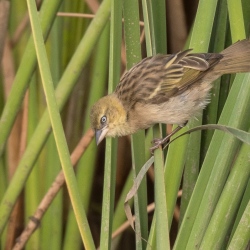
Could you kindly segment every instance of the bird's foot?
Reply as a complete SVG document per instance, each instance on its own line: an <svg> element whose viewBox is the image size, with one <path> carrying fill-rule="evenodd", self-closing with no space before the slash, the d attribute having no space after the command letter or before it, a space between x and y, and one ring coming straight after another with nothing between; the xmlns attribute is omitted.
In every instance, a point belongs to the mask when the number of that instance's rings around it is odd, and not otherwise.
<svg viewBox="0 0 250 250"><path fill-rule="evenodd" d="M169 141L172 134L168 135L167 137L163 138L157 138L153 139L152 144L153 144L155 145L151 147L150 150L152 154L154 151L155 150L159 148L159 147L163 145Z"/></svg>
<svg viewBox="0 0 250 250"><path fill-rule="evenodd" d="M150 150L153 155L154 150L158 149L161 145L163 145L168 142L169 142L169 141L171 137L172 136L180 130L183 126L177 126L171 133L164 138L160 139L160 138L153 139L152 143L155 145L151 147Z"/></svg>

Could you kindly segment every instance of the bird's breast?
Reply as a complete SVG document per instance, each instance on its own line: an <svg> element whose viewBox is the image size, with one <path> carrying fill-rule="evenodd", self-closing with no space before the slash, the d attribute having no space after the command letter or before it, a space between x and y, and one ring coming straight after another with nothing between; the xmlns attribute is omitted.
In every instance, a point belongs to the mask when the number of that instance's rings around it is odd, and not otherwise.
<svg viewBox="0 0 250 250"><path fill-rule="evenodd" d="M134 108L130 115L130 125L139 129L145 129L157 123L173 124L177 124L182 125L184 124L193 117L199 115L201 112L210 101L209 95L209 91L212 87L211 83L207 82L195 86L186 90L180 94L172 97L167 101L160 104L142 103L137 103Z"/></svg>

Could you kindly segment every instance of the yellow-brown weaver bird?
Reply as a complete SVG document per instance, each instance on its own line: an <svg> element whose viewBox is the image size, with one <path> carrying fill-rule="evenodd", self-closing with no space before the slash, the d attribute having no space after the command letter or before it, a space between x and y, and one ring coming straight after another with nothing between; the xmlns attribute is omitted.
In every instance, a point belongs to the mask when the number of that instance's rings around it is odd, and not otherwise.
<svg viewBox="0 0 250 250"><path fill-rule="evenodd" d="M209 92L212 87L212 82L222 75L250 71L250 40L245 40L239 41L227 48L220 53L190 53L191 49L170 55L158 55L146 58L134 66L124 74L114 92L102 98L94 104L91 110L90 116L92 128L95 130L96 142L98 145L107 135L112 137L130 135L141 129L146 129L157 123L174 124L178 124L178 128L169 135L171 135L182 127L193 117L198 115L202 109L204 109L209 102ZM155 146L151 149L155 149L168 140L169 136L163 139L155 141Z"/></svg>

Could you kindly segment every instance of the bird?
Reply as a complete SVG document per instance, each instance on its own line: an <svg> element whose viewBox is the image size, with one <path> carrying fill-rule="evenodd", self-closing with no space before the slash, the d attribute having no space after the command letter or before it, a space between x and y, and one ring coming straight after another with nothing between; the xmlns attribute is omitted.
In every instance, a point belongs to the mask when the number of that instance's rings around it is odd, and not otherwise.
<svg viewBox="0 0 250 250"><path fill-rule="evenodd" d="M250 39L244 39L233 44L219 53L191 53L192 49L188 49L174 54L158 54L154 56L144 58L143 60L136 64L122 76L114 92L101 98L92 107L90 113L90 120L91 126L94 131L97 145L106 137L113 137L130 135L142 129L146 129L158 123L179 125L166 137L162 139L154 139L154 145L150 150L154 150L167 142L172 135L186 125L191 118L197 117L210 101L210 91L213 85L212 82L222 75L245 72L250 72Z"/></svg>

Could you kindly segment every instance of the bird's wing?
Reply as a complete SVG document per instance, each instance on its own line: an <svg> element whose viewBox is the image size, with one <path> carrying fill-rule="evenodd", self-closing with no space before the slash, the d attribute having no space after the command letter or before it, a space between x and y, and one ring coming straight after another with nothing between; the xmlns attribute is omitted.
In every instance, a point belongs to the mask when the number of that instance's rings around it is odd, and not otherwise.
<svg viewBox="0 0 250 250"><path fill-rule="evenodd" d="M191 50L186 50L177 54L169 55L158 55L146 58L129 70L122 78L115 91L119 98L127 109L131 108L138 102L159 104L167 101L171 97L180 93L198 80L203 77L204 74L216 64L217 64L222 57L220 54L210 53L189 54Z"/></svg>

